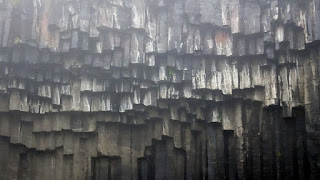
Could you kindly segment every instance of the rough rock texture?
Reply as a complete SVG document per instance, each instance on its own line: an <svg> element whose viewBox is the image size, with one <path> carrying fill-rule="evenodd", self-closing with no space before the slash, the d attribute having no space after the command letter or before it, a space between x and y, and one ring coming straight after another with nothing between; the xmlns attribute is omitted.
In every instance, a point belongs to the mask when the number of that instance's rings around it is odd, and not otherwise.
<svg viewBox="0 0 320 180"><path fill-rule="evenodd" d="M320 0L80 0L0 0L0 179L38 180L75 179L121 179L126 180L149 179L320 179L320 105L319 101L320 55Z"/></svg>

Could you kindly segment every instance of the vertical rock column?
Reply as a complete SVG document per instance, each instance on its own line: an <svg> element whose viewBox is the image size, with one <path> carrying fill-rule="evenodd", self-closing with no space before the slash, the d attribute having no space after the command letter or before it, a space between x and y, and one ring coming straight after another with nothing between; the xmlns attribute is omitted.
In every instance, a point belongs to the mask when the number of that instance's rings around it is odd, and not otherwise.
<svg viewBox="0 0 320 180"><path fill-rule="evenodd" d="M208 167L208 179L224 179L225 177L225 161L229 161L225 159L225 149L224 136L222 127L220 123L212 123L208 125L207 134L208 132L207 137L208 138L207 145L207 149L208 163L207 161Z"/></svg>

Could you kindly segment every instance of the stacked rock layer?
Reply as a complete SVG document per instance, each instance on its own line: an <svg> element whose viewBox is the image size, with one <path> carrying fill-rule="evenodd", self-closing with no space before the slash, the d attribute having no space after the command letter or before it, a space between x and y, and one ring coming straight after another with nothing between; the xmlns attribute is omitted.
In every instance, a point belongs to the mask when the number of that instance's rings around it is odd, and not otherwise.
<svg viewBox="0 0 320 180"><path fill-rule="evenodd" d="M320 0L104 0L0 0L0 179L49 179L121 179L125 180L150 179L320 179L320 107L319 98L320 52Z"/></svg>

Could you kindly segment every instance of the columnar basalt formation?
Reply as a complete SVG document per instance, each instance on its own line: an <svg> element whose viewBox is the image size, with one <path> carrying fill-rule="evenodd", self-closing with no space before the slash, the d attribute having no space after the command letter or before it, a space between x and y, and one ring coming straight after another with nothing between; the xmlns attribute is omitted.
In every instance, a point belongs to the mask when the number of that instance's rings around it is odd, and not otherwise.
<svg viewBox="0 0 320 180"><path fill-rule="evenodd" d="M126 180L151 179L320 179L320 107L319 98L320 52L320 0L0 0L0 179L33 179L57 180L62 179L121 179Z"/></svg>

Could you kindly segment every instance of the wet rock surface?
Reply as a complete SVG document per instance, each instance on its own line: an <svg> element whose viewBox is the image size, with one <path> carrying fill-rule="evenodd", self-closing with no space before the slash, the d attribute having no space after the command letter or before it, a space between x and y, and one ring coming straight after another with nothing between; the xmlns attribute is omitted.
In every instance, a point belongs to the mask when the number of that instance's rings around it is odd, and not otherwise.
<svg viewBox="0 0 320 180"><path fill-rule="evenodd" d="M319 102L320 48L320 0L314 0L103 0L0 0L0 179L151 179L320 179L320 106Z"/></svg>

